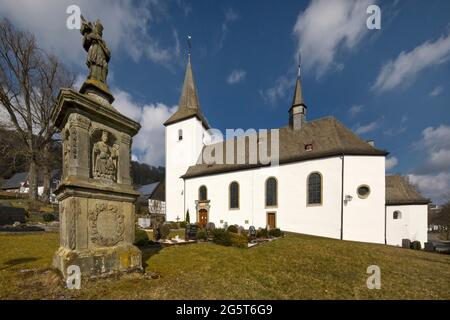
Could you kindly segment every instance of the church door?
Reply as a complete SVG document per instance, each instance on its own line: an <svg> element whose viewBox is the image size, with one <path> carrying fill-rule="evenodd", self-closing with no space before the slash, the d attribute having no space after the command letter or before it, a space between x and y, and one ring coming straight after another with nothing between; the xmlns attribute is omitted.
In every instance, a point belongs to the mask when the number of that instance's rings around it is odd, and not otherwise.
<svg viewBox="0 0 450 320"><path fill-rule="evenodd" d="M276 213L274 212L268 212L267 215L267 225L272 229L276 228Z"/></svg>
<svg viewBox="0 0 450 320"><path fill-rule="evenodd" d="M208 222L208 211L205 209L200 209L199 212L199 222L204 228Z"/></svg>

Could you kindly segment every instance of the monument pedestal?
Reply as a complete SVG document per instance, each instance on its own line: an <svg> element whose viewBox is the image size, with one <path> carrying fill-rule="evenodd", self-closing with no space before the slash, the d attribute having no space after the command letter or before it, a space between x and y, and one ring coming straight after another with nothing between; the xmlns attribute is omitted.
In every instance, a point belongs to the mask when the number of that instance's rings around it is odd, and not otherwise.
<svg viewBox="0 0 450 320"><path fill-rule="evenodd" d="M59 203L60 225L60 246L54 257L53 265L62 272L63 276L67 278L67 268L72 264L80 267L82 275L97 275L138 270L142 270L141 250L134 246L135 210L135 201L140 194L133 189L130 173L132 137L138 132L141 125L122 115L103 99L98 100L91 94L82 94L71 90L63 89L60 93L57 106L52 115L55 125L60 129L63 143L63 173L61 182L56 192Z"/></svg>

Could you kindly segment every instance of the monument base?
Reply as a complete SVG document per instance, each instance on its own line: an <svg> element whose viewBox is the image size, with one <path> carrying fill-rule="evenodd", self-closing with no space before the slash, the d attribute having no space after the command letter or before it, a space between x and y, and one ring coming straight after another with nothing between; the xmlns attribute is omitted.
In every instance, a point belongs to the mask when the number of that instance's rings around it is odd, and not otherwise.
<svg viewBox="0 0 450 320"><path fill-rule="evenodd" d="M80 266L81 275L96 276L106 275L121 272L142 271L142 267L141 263L142 259L141 251L136 247L132 245L122 245L120 246L94 249L79 251L72 250L62 247L57 250L53 259L53 266L61 271L64 278L67 278L67 268L72 265Z"/></svg>

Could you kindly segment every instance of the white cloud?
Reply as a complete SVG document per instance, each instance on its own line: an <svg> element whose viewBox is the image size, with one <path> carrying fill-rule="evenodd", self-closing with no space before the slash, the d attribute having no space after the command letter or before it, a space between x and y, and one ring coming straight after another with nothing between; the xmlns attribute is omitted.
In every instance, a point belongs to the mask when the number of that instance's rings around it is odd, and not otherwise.
<svg viewBox="0 0 450 320"><path fill-rule="evenodd" d="M439 95L443 92L443 86L438 86L434 88L429 94L431 97L435 97Z"/></svg>
<svg viewBox="0 0 450 320"><path fill-rule="evenodd" d="M28 30L35 34L41 47L51 51L65 61L80 65L84 63L86 53L83 50L81 43L82 39L79 30L69 30L66 26L66 21L69 15L65 12L68 5L78 5L81 9L83 15L89 20L101 19L104 29L104 36L108 45L111 49L114 58L122 54L127 54L137 61L143 56L148 57L152 62L168 65L178 53L176 49L177 40L174 32L174 47L163 47L156 37L150 32L155 21L165 14L162 10L167 10L166 6L159 5L160 0L139 3L129 0L122 0L105 3L100 1L76 0L43 0L39 1L31 0L2 0L0 16L8 18L18 27Z"/></svg>
<svg viewBox="0 0 450 320"><path fill-rule="evenodd" d="M265 103L273 105L280 99L284 98L286 95L288 90L294 86L294 82L289 80L286 76L280 76L275 82L274 86L269 88L265 90L259 90L259 92Z"/></svg>
<svg viewBox="0 0 450 320"><path fill-rule="evenodd" d="M141 128L139 132L133 139L133 155L137 161L144 162L153 165L164 165L165 155L165 132L163 124L176 110L178 106L169 107L163 103L141 104L135 102L129 93L116 88L112 90L115 100L113 104L118 111L141 124Z"/></svg>
<svg viewBox="0 0 450 320"><path fill-rule="evenodd" d="M450 189L450 173L446 172L443 172L438 174L420 175L412 174L408 175L410 182L417 186L419 190L425 197L430 198L436 203L441 204L446 198Z"/></svg>
<svg viewBox="0 0 450 320"><path fill-rule="evenodd" d="M371 132L377 129L380 125L379 121L373 121L373 122L363 125L358 124L354 130L356 134L360 135L363 134Z"/></svg>
<svg viewBox="0 0 450 320"><path fill-rule="evenodd" d="M224 15L224 19L221 26L221 30L220 33L215 50L216 52L221 50L223 47L227 36L229 31L229 27L232 22L236 21L239 17L238 13L235 12L232 8L228 8L225 12Z"/></svg>
<svg viewBox="0 0 450 320"><path fill-rule="evenodd" d="M442 36L437 40L433 42L427 41L410 51L409 52L403 51L399 55L395 60L391 60L384 64L371 90L382 91L387 91L402 86L406 86L412 83L419 73L427 68L447 62L450 58L450 34L446 36Z"/></svg>
<svg viewBox="0 0 450 320"><path fill-rule="evenodd" d="M353 105L348 111L349 114L351 118L353 118L359 114L364 108L362 105Z"/></svg>
<svg viewBox="0 0 450 320"><path fill-rule="evenodd" d="M293 32L297 42L297 50L296 57L301 52L303 65L308 69L315 70L318 78L331 69L342 70L343 64L335 61L335 56L340 52L345 50L350 51L356 48L368 31L366 24L367 15L366 10L369 5L378 2L373 0L313 0L305 10L298 15Z"/></svg>
<svg viewBox="0 0 450 320"><path fill-rule="evenodd" d="M398 163L398 159L395 157L388 157L390 158L386 158L385 163L385 167L386 171L388 171L395 167Z"/></svg>
<svg viewBox="0 0 450 320"><path fill-rule="evenodd" d="M444 198L450 189L450 126L445 125L441 125L437 127L428 127L423 130L421 139L416 144L416 148L425 155L425 160L410 176L411 181L418 185L419 189L428 197L432 198L435 202L442 202Z"/></svg>
<svg viewBox="0 0 450 320"><path fill-rule="evenodd" d="M230 84L235 84L240 82L244 80L246 76L246 71L242 70L233 70L229 76L227 78L227 83Z"/></svg>

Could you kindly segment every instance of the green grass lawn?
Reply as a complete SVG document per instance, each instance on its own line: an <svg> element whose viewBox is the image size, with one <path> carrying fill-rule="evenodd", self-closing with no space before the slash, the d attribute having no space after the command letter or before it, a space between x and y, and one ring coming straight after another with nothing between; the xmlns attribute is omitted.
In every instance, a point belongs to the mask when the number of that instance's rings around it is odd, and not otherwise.
<svg viewBox="0 0 450 320"><path fill-rule="evenodd" d="M66 290L57 273L51 269L52 256L58 245L58 233L33 234L0 234L0 299L208 299L450 299L450 256L416 251L386 246L334 240L309 236L289 234L284 238L249 249L242 249L220 246L210 243L200 243L191 245L167 247L160 250L147 249L142 252L146 273L154 275L156 279L140 274L130 274L83 282L81 290ZM381 269L381 290L368 290L366 284L368 265L378 265Z"/></svg>

